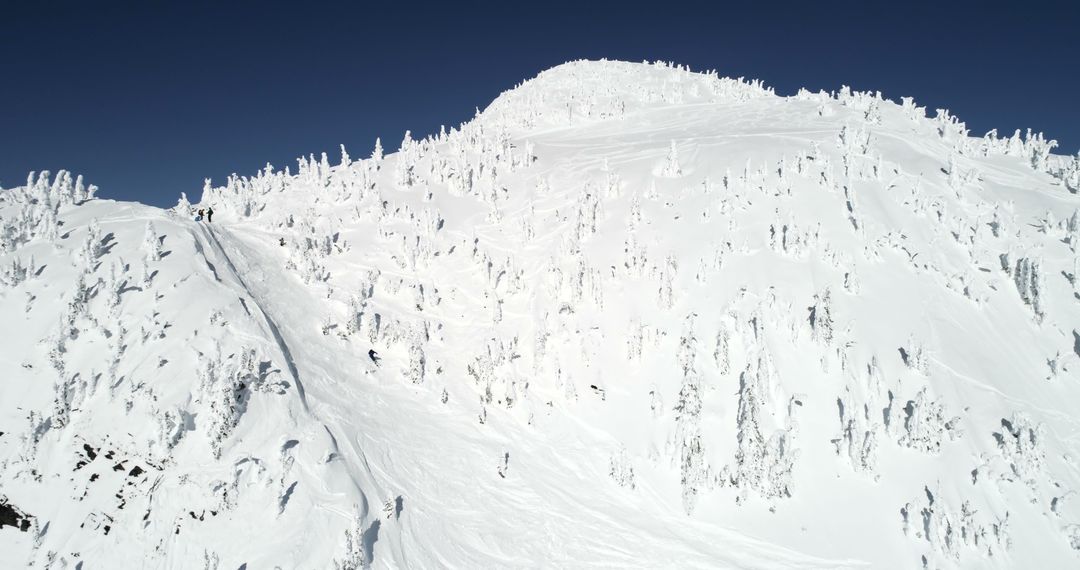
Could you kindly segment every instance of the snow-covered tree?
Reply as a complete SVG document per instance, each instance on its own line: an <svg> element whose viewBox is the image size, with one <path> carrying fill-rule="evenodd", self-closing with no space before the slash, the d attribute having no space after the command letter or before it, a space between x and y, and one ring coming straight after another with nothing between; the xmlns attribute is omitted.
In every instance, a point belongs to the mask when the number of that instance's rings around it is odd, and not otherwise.
<svg viewBox="0 0 1080 570"><path fill-rule="evenodd" d="M678 151L674 140L671 140L667 156L662 168L661 169L661 174L662 176L674 178L682 175L682 167L679 161Z"/></svg>
<svg viewBox="0 0 1080 570"><path fill-rule="evenodd" d="M384 153L380 138L376 138L374 149L372 153L371 158L377 165L383 160Z"/></svg>
<svg viewBox="0 0 1080 570"><path fill-rule="evenodd" d="M144 250L149 260L155 262L160 260L163 254L162 247L162 237L158 235L151 220L146 222L144 233Z"/></svg>

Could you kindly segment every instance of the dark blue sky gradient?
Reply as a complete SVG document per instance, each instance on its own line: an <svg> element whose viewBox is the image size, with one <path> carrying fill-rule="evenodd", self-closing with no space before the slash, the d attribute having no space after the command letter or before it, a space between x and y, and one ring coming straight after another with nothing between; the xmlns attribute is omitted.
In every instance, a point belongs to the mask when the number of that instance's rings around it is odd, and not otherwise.
<svg viewBox="0 0 1080 570"><path fill-rule="evenodd" d="M396 149L406 128L417 138L468 119L504 90L548 67L573 59L668 60L727 75L762 79L785 95L800 88L880 90L891 99L910 95L927 108L948 107L976 133L1030 127L1060 141L1059 153L1076 154L1080 146L1080 9L1066 2L796 2L598 2L399 2L369 3L273 2L54 2L5 2L0 16L0 187L21 185L28 171L69 169L99 186L104 197L172 206L182 190L196 200L206 176L221 184L229 173L251 174L269 161L278 168L295 165L296 156L327 151L336 164L340 142L356 157L368 155L377 135L388 150Z"/></svg>

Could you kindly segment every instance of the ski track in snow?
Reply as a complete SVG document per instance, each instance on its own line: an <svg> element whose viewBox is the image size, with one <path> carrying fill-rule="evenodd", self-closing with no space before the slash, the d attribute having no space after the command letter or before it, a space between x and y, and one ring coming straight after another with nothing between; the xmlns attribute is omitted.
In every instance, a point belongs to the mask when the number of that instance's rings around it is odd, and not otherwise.
<svg viewBox="0 0 1080 570"><path fill-rule="evenodd" d="M288 345L282 337L275 321L263 310L262 305L251 293L251 289L244 281L240 273L236 268L209 225L204 225L199 228L208 241L213 244L215 250L227 264L233 276L242 288L251 298L255 299L255 304L280 350L295 383L300 400L306 411L308 407L303 386L300 378L295 363Z"/></svg>

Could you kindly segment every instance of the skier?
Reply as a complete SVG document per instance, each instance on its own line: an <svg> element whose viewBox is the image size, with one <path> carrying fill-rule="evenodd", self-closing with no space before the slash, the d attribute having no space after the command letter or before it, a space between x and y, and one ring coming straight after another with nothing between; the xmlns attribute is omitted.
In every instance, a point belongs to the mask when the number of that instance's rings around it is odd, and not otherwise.
<svg viewBox="0 0 1080 570"><path fill-rule="evenodd" d="M286 245L285 239L282 237L280 237L279 244L279 246L283 246L282 247Z"/></svg>
<svg viewBox="0 0 1080 570"><path fill-rule="evenodd" d="M195 218L195 221L202 221L204 214L204 210L200 208L200 209L197 210L197 214Z"/></svg>
<svg viewBox="0 0 1080 570"><path fill-rule="evenodd" d="M379 365L379 363L380 357L379 357L374 349L370 349L368 353L370 359L377 365Z"/></svg>
<svg viewBox="0 0 1080 570"><path fill-rule="evenodd" d="M206 218L208 223L212 222L212 218L213 212L212 207L208 207L208 208L206 212Z"/></svg>

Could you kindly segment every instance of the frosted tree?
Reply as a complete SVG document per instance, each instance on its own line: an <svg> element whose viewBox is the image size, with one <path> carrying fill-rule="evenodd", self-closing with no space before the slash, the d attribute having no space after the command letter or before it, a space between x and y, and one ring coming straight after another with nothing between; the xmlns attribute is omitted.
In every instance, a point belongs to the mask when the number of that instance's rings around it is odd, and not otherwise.
<svg viewBox="0 0 1080 570"><path fill-rule="evenodd" d="M864 120L869 124L880 124L881 120L880 100L880 92L876 96L870 100L864 113Z"/></svg>
<svg viewBox="0 0 1080 570"><path fill-rule="evenodd" d="M161 260L163 252L162 249L162 242L155 229L152 222L147 221L144 233L144 251L149 261L156 262Z"/></svg>
<svg viewBox="0 0 1080 570"><path fill-rule="evenodd" d="M61 378L56 381L54 385L54 398L52 412L51 416L53 424L56 428L62 428L69 423L72 409L72 393L74 389L73 383L79 378L77 372L73 377L67 378Z"/></svg>
<svg viewBox="0 0 1080 570"><path fill-rule="evenodd" d="M665 262L659 271L658 303L661 308L669 310L674 307L674 282L678 268L676 258L672 255L668 255Z"/></svg>
<svg viewBox="0 0 1080 570"><path fill-rule="evenodd" d="M361 516L356 516L350 528L345 530L344 556L340 559L334 558L334 570L362 570L368 566L369 558L365 544L365 532L363 528L363 521ZM378 521L373 524L377 525Z"/></svg>
<svg viewBox="0 0 1080 570"><path fill-rule="evenodd" d="M84 201L88 196L87 190L84 184L84 180L82 175L78 175L76 178L75 184L72 192L73 200L77 203Z"/></svg>
<svg viewBox="0 0 1080 570"><path fill-rule="evenodd" d="M625 447L620 447L620 449L609 458L609 475L620 487L627 487L632 490L635 488L635 478L632 461L627 452Z"/></svg>
<svg viewBox="0 0 1080 570"><path fill-rule="evenodd" d="M119 318L119 310L123 293L127 285L127 280L123 278L122 259L119 264L115 261L110 263L107 281L103 284L107 295L106 302L110 317L117 319Z"/></svg>
<svg viewBox="0 0 1080 570"><path fill-rule="evenodd" d="M1034 421L1022 412L1015 412L1011 418L1001 420L1001 431L993 434L1000 454L1006 465L1002 478L1021 482L1034 489L1043 474L1045 459L1044 441L1046 440L1046 430L1044 426Z"/></svg>
<svg viewBox="0 0 1080 570"><path fill-rule="evenodd" d="M808 319L812 332L814 338L827 346L831 344L833 339L835 327L831 312L831 292L827 287L821 294L815 296L815 304L809 308L809 315Z"/></svg>
<svg viewBox="0 0 1080 570"><path fill-rule="evenodd" d="M689 515L693 510L699 493L710 478L708 465L705 458L700 426L700 419L702 404L700 382L696 374L688 374L683 381L674 410L676 417L675 444L682 488L682 499L684 511Z"/></svg>
<svg viewBox="0 0 1080 570"><path fill-rule="evenodd" d="M414 146L415 144L411 137L411 133L406 131L397 156L394 173L395 182L398 187L406 189L412 187L415 182L414 172L415 166Z"/></svg>
<svg viewBox="0 0 1080 570"><path fill-rule="evenodd" d="M731 357L730 352L731 336L731 332L726 321L722 322L716 336L713 357L720 374L725 375L729 373L731 368Z"/></svg>
<svg viewBox="0 0 1080 570"><path fill-rule="evenodd" d="M789 403L785 414L779 405L779 379L763 337L764 333L761 314L755 313L750 319L736 322L743 328L739 336L749 342L747 363L739 378L738 405L736 415L737 432L734 464L723 469L720 478L721 483L755 491L765 498L781 498L790 496L792 472L797 454L794 445L793 405Z"/></svg>
<svg viewBox="0 0 1080 570"><path fill-rule="evenodd" d="M900 355L902 360L906 366L924 376L929 375L930 361L929 355L921 342L916 339L914 335L910 335L906 346L899 349Z"/></svg>
<svg viewBox="0 0 1080 570"><path fill-rule="evenodd" d="M646 248L637 242L637 237L635 233L630 233L624 245L624 266L629 276L636 277L640 277L643 273L648 263Z"/></svg>
<svg viewBox="0 0 1080 570"><path fill-rule="evenodd" d="M93 219L87 227L87 233L81 249L82 258L88 262L92 262L102 255L104 248L102 243L101 230L99 225L96 219Z"/></svg>
<svg viewBox="0 0 1080 570"><path fill-rule="evenodd" d="M380 138L376 138L374 149L372 153L371 158L377 165L382 161L384 157L384 153Z"/></svg>
<svg viewBox="0 0 1080 570"><path fill-rule="evenodd" d="M1029 156L1030 165L1035 171L1043 172L1047 170L1048 162L1051 155L1051 151L1058 146L1058 142L1054 140L1047 141L1041 132L1033 137L1030 128L1027 132L1026 148L1026 152Z"/></svg>
<svg viewBox="0 0 1080 570"><path fill-rule="evenodd" d="M319 165L319 176L320 186L324 186L327 185L330 172L330 166L328 157L326 152L322 152Z"/></svg>
<svg viewBox="0 0 1080 570"><path fill-rule="evenodd" d="M182 216L186 217L190 217L192 212L192 206L185 192L182 192L176 206L174 208L175 211Z"/></svg>
<svg viewBox="0 0 1080 570"><path fill-rule="evenodd" d="M841 431L840 436L833 440L839 456L846 457L856 471L872 472L876 468L877 456L877 434L880 428L877 419L880 415L879 410L871 408L869 404L857 405L850 386L846 386L843 396L837 398Z"/></svg>
<svg viewBox="0 0 1080 570"><path fill-rule="evenodd" d="M12 259L10 264L6 264L0 267L0 283L12 288L23 282L35 273L35 265L34 258L31 256L28 264L24 264L20 258L16 257Z"/></svg>
<svg viewBox="0 0 1080 570"><path fill-rule="evenodd" d="M901 105L903 113L910 121L915 122L925 118L925 107L918 107L912 97L901 97L902 105Z"/></svg>
<svg viewBox="0 0 1080 570"><path fill-rule="evenodd" d="M676 352L676 359L682 374L682 383L674 409L675 414L674 451L680 470L684 511L689 515L693 510L698 494L711 478L709 469L704 453L704 446L701 435L702 390L700 376L696 365L698 345L693 331L694 325L694 313L686 317L685 329Z"/></svg>
<svg viewBox="0 0 1080 570"><path fill-rule="evenodd" d="M413 384L420 384L424 381L426 369L426 358L419 334L414 333L408 349L408 367L405 374L406 378Z"/></svg>
<svg viewBox="0 0 1080 570"><path fill-rule="evenodd" d="M199 353L198 384L198 400L207 419L207 432L210 437L210 445L216 459L221 457L225 440L229 438L247 409L251 394L252 385L259 379L253 368L253 358L243 356L249 352L246 348L238 360L234 353L223 357L220 345L216 341L209 354Z"/></svg>
<svg viewBox="0 0 1080 570"><path fill-rule="evenodd" d="M71 193L71 181L70 174L65 170L60 170L47 191L43 193L43 205L48 209L57 209L62 205L70 203Z"/></svg>
<svg viewBox="0 0 1080 570"><path fill-rule="evenodd" d="M341 166L345 168L349 167L351 164L351 159L346 149L344 144L340 144L341 156Z"/></svg>
<svg viewBox="0 0 1080 570"><path fill-rule="evenodd" d="M676 360L684 376L691 375L696 369L697 339L693 332L694 322L694 315L692 312L686 319L684 335L680 338L679 345L676 350Z"/></svg>
<svg viewBox="0 0 1080 570"><path fill-rule="evenodd" d="M682 175L682 168L679 161L678 152L675 141L673 139L670 144L666 159L661 171L662 176L674 178Z"/></svg>
<svg viewBox="0 0 1080 570"><path fill-rule="evenodd" d="M940 452L942 444L947 440L953 440L961 436L958 417L948 417L941 402L932 400L924 386L913 400L908 401L903 410L905 415L902 427L902 434L897 443L902 445L929 454L936 454Z"/></svg>
<svg viewBox="0 0 1080 570"><path fill-rule="evenodd" d="M190 417L186 411L178 408L161 411L156 409L154 413L156 419L154 437L151 444L154 456L159 461L165 461L184 436L187 431L186 427Z"/></svg>
<svg viewBox="0 0 1080 570"><path fill-rule="evenodd" d="M1052 172L1053 175L1063 181L1067 189L1073 194L1080 192L1080 152L1078 154L1062 164L1058 169Z"/></svg>
<svg viewBox="0 0 1080 570"><path fill-rule="evenodd" d="M640 321L635 319L630 322L627 337L627 345L626 358L630 361L638 361L642 357L644 338L644 326Z"/></svg>
<svg viewBox="0 0 1080 570"><path fill-rule="evenodd" d="M37 237L47 242L56 244L60 239L60 220L58 219L57 210L50 208L44 210L41 217L38 222L36 232Z"/></svg>
<svg viewBox="0 0 1080 570"><path fill-rule="evenodd" d="M349 298L347 306L345 322L345 327L344 336L350 336L359 332L365 304L361 297L354 295Z"/></svg>
<svg viewBox="0 0 1080 570"><path fill-rule="evenodd" d="M1043 300L1042 296L1043 290L1043 274L1041 268L1041 264L1039 260L1025 257L1017 260L1013 274L1013 278L1020 296L1024 303L1032 307L1037 321L1041 322L1044 316Z"/></svg>
<svg viewBox="0 0 1080 570"><path fill-rule="evenodd" d="M631 197L629 218L627 224L627 229L630 233L634 231L643 223L643 217L640 200L636 193Z"/></svg>

